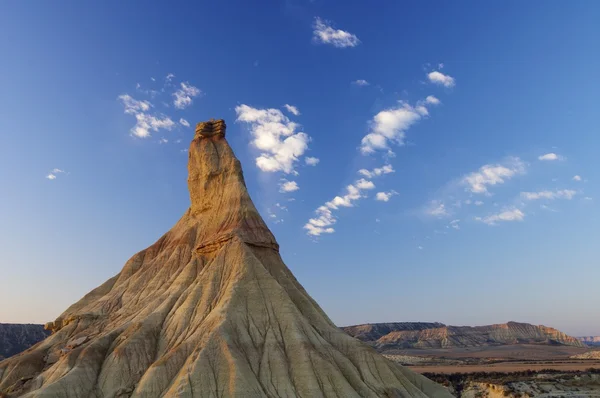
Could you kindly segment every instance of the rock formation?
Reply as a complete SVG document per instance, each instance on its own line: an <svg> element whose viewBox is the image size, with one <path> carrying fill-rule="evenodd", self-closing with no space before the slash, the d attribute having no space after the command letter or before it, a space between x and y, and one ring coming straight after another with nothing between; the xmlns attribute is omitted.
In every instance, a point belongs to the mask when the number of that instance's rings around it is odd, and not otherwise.
<svg viewBox="0 0 600 398"><path fill-rule="evenodd" d="M0 394L31 397L325 397L450 397L444 388L409 370L396 365L336 327L293 276L280 257L278 244L254 206L246 189L241 167L225 138L225 122L220 120L197 124L196 133L189 150L188 177L191 205L175 226L151 246L133 256L120 272L67 309L59 318L46 326L54 332L50 337L23 353L0 363Z"/></svg>
<svg viewBox="0 0 600 398"><path fill-rule="evenodd" d="M597 351L591 351L584 353L576 355L571 356L570 358L573 359L588 359L599 360L600 358L600 350L595 350Z"/></svg>
<svg viewBox="0 0 600 398"><path fill-rule="evenodd" d="M600 336L585 336L583 337L578 337L579 340L585 344L591 346L600 346Z"/></svg>
<svg viewBox="0 0 600 398"><path fill-rule="evenodd" d="M525 323L509 322L505 324L472 327L466 326L449 326L439 323L419 323L407 322L405 323L390 323L357 325L343 328L348 334L372 345L380 351L392 349L423 348L476 347L482 346L524 344L556 344L583 347L583 343L577 339L555 329L541 325L537 326Z"/></svg>
<svg viewBox="0 0 600 398"><path fill-rule="evenodd" d="M29 324L4 324L0 323L0 360L12 356L21 352L44 339L50 334L44 330L43 325Z"/></svg>

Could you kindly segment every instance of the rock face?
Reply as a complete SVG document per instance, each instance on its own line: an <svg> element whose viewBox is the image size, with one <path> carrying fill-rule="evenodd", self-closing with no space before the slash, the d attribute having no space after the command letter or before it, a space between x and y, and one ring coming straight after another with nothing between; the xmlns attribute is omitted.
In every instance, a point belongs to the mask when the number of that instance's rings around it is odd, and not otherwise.
<svg viewBox="0 0 600 398"><path fill-rule="evenodd" d="M598 351L591 351L581 354L571 356L571 359L592 359L596 360L600 359L600 350Z"/></svg>
<svg viewBox="0 0 600 398"><path fill-rule="evenodd" d="M32 349L0 363L0 393L32 397L312 397L448 397L448 391L422 376L394 364L336 327L293 276L280 257L278 244L255 208L246 189L240 164L225 139L225 122L212 120L198 125L189 151L188 178L191 206L173 228L152 245L133 256L120 272L67 309L58 319L46 326L54 333Z"/></svg>
<svg viewBox="0 0 600 398"><path fill-rule="evenodd" d="M45 331L42 325L30 324L4 324L0 323L0 360L4 359L19 353L27 349L45 338L49 335L49 332Z"/></svg>
<svg viewBox="0 0 600 398"><path fill-rule="evenodd" d="M351 326L342 328L349 334L372 345L381 351L392 349L425 348L475 347L482 346L523 344L557 344L584 347L583 343L577 339L555 329L541 325L537 326L525 323L509 322L505 324L472 327L466 326L448 326L438 323L409 323L370 324Z"/></svg>

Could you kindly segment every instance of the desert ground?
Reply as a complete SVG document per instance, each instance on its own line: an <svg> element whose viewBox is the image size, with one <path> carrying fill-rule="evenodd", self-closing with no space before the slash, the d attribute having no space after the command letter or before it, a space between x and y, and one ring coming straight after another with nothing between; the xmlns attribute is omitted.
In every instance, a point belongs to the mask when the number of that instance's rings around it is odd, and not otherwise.
<svg viewBox="0 0 600 398"><path fill-rule="evenodd" d="M455 397L600 397L600 359L573 359L572 356L592 351L600 352L600 348L541 345L509 345L505 346L440 349L410 349L385 352L385 356L445 386Z"/></svg>
<svg viewBox="0 0 600 398"><path fill-rule="evenodd" d="M403 364L420 373L460 373L483 372L513 372L517 371L550 369L568 371L583 371L590 368L600 368L600 360L596 359L586 360L569 358L572 356L599 349L564 346L534 345L510 345L506 346L441 349L415 349L397 350L383 353L389 358Z"/></svg>

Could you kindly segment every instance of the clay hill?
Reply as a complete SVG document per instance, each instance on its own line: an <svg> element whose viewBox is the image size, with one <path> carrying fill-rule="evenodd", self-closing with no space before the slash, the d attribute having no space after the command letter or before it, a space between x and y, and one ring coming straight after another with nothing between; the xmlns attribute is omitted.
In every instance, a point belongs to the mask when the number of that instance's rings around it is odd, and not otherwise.
<svg viewBox="0 0 600 398"><path fill-rule="evenodd" d="M23 351L33 345L46 338L50 333L43 328L43 325L29 324L6 324L0 323L0 360L10 357Z"/></svg>
<svg viewBox="0 0 600 398"><path fill-rule="evenodd" d="M585 336L583 337L578 337L578 339L586 345L591 346L600 346L600 336Z"/></svg>
<svg viewBox="0 0 600 398"><path fill-rule="evenodd" d="M473 347L521 344L555 344L583 347L583 343L577 339L555 329L541 325L537 326L525 323L510 322L503 324L471 327L467 326L449 326L439 323L421 323L407 322L405 323L388 323L356 325L343 328L348 334L373 346L380 351L391 349Z"/></svg>
<svg viewBox="0 0 600 398"><path fill-rule="evenodd" d="M189 150L188 179L191 206L174 226L155 243L131 257L119 273L83 297L47 326L53 332L51 336L24 352L0 363L0 391L9 396L46 397L408 397L449 397L447 390L435 383L386 359L371 348L338 329L297 281L281 259L277 242L252 203L246 188L240 163L225 139L225 123L221 119L198 124Z"/></svg>

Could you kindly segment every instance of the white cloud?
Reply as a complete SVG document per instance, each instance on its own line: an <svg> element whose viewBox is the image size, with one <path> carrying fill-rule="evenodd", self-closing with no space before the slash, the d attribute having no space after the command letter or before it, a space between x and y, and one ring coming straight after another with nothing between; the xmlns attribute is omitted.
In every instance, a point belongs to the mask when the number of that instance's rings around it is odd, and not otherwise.
<svg viewBox="0 0 600 398"><path fill-rule="evenodd" d="M488 193L488 186L492 186L497 184L501 184L514 176L525 172L525 164L518 158L508 158L504 164L490 164L482 166L477 172L473 172L462 178L462 183L468 187L466 189L474 193Z"/></svg>
<svg viewBox="0 0 600 398"><path fill-rule="evenodd" d="M455 80L452 76L446 75L438 71L431 71L427 76L430 82L437 84L442 85L449 88L453 87L455 84Z"/></svg>
<svg viewBox="0 0 600 398"><path fill-rule="evenodd" d="M561 156L556 154L557 153L548 153L538 157L539 160L543 161L547 161L564 160L564 157Z"/></svg>
<svg viewBox="0 0 600 398"><path fill-rule="evenodd" d="M305 163L310 166L316 166L320 161L321 160L315 157L305 157Z"/></svg>
<svg viewBox="0 0 600 398"><path fill-rule="evenodd" d="M434 105L438 105L442 102L439 99L432 95L430 95L426 97L425 102L428 104Z"/></svg>
<svg viewBox="0 0 600 398"><path fill-rule="evenodd" d="M150 102L146 101L140 101L136 100L126 93L117 97L122 101L125 108L125 113L130 114L136 114L141 112L145 112L149 111L152 106Z"/></svg>
<svg viewBox="0 0 600 398"><path fill-rule="evenodd" d="M337 210L341 207L353 207L356 201L364 197L362 191L375 188L375 185L370 181L364 179L360 179L346 187L346 194L342 196L335 196L332 200L327 202L316 210L317 217L309 219L303 228L307 230L307 234L314 236L318 236L325 233L333 233L335 228L331 227L336 223L336 219L332 213L333 210Z"/></svg>
<svg viewBox="0 0 600 398"><path fill-rule="evenodd" d="M131 130L132 134L140 138L146 138L151 136L150 131L157 131L161 129L171 130L175 124L170 118L166 116L158 117L143 113L139 113L135 115L137 121L135 126Z"/></svg>
<svg viewBox="0 0 600 398"><path fill-rule="evenodd" d="M505 210L500 213L491 215L483 218L479 217L476 217L475 220L483 222L489 225L494 225L500 221L506 222L513 221L522 221L526 215L520 210L515 208Z"/></svg>
<svg viewBox="0 0 600 398"><path fill-rule="evenodd" d="M371 131L361 140L361 153L366 154L372 153L378 150L389 149L388 142L391 141L401 145L404 143L405 131L424 116L423 109L417 109L404 102L400 102L398 107L384 110L375 115L371 123ZM421 105L417 105L423 108L425 108Z"/></svg>
<svg viewBox="0 0 600 398"><path fill-rule="evenodd" d="M284 193L293 192L299 190L299 187L295 181L291 181L283 180L283 181L280 185L280 192Z"/></svg>
<svg viewBox="0 0 600 398"><path fill-rule="evenodd" d="M395 172L392 165L388 164L387 164L379 168L374 168L374 169L370 171L366 169L359 169L358 173L368 178L372 178L378 176Z"/></svg>
<svg viewBox="0 0 600 398"><path fill-rule="evenodd" d="M460 228L460 224L459 226L460 219L454 219L449 223L449 227L450 227L454 229L459 230Z"/></svg>
<svg viewBox="0 0 600 398"><path fill-rule="evenodd" d="M173 102L174 106L179 109L183 109L191 105L193 101L193 97L195 97L201 94L201 90L193 86L186 82L182 82L179 89L173 94L174 98L175 98Z"/></svg>
<svg viewBox="0 0 600 398"><path fill-rule="evenodd" d="M186 119L180 118L179 123L184 126L186 127L190 127L190 124Z"/></svg>
<svg viewBox="0 0 600 398"><path fill-rule="evenodd" d="M420 245L418 246L417 247L418 250L423 250L424 248L424 247Z"/></svg>
<svg viewBox="0 0 600 398"><path fill-rule="evenodd" d="M167 139L163 137L159 140L159 144L164 144L168 143L168 139Z"/></svg>
<svg viewBox="0 0 600 398"><path fill-rule="evenodd" d="M165 77L167 78L165 78L167 82L171 82L172 80L175 76L174 74L170 73Z"/></svg>
<svg viewBox="0 0 600 398"><path fill-rule="evenodd" d="M236 107L237 121L250 124L250 130L253 138L252 144L262 152L256 159L256 164L262 171L269 172L282 171L288 174L295 173L294 165L307 149L310 138L305 132L295 132L300 126L293 122L278 109L259 109L243 104Z"/></svg>
<svg viewBox="0 0 600 398"><path fill-rule="evenodd" d="M392 190L391 191L385 192L378 192L375 199L378 201L388 202L392 196L399 194L396 191Z"/></svg>
<svg viewBox="0 0 600 398"><path fill-rule="evenodd" d="M360 189L367 190L374 189L375 187L375 185L370 181L363 179L361 179L355 182L356 187Z"/></svg>
<svg viewBox="0 0 600 398"><path fill-rule="evenodd" d="M582 181L582 177L578 175L574 175L572 179L575 181Z"/></svg>
<svg viewBox="0 0 600 398"><path fill-rule="evenodd" d="M296 116L299 116L300 114L300 112L297 107L292 105L286 104L284 106L286 110Z"/></svg>
<svg viewBox="0 0 600 398"><path fill-rule="evenodd" d="M61 169L57 168L55 168L45 177L50 180L54 180L56 179L58 174L63 173L65 173L65 171Z"/></svg>
<svg viewBox="0 0 600 398"><path fill-rule="evenodd" d="M317 217L309 219L309 221L303 228L307 230L307 234L314 236L318 236L325 233L330 234L336 231L334 229L332 226L338 221L333 216L331 211L328 207L324 206L320 206L316 211Z"/></svg>
<svg viewBox="0 0 600 398"><path fill-rule="evenodd" d="M450 214L446 208L445 204L439 201L435 200L431 201L428 207L425 211L428 215L440 218L449 216Z"/></svg>
<svg viewBox="0 0 600 398"><path fill-rule="evenodd" d="M370 84L369 82L363 79L359 79L352 82L353 85L362 86L369 86Z"/></svg>
<svg viewBox="0 0 600 398"><path fill-rule="evenodd" d="M587 201L591 201L594 199L591 197L587 196L583 198L583 199Z"/></svg>
<svg viewBox="0 0 600 398"><path fill-rule="evenodd" d="M521 197L526 200L533 200L546 199L550 200L559 199L565 199L570 200L576 195L576 191L572 190L568 190L564 190L552 191L528 192L521 192Z"/></svg>
<svg viewBox="0 0 600 398"><path fill-rule="evenodd" d="M473 203L477 206L480 206L484 204L484 202L479 200L478 200Z"/></svg>
<svg viewBox="0 0 600 398"><path fill-rule="evenodd" d="M346 31L335 29L327 22L316 16L313 26L313 40L319 43L330 44L339 48L354 47L361 43L357 36Z"/></svg>
<svg viewBox="0 0 600 398"><path fill-rule="evenodd" d="M125 113L134 115L136 118L136 125L130 130L133 135L140 138L147 138L151 136L151 131L158 131L161 129L171 130L176 124L167 116L162 115L158 117L147 113L150 109L152 105L147 101L138 101L126 94L125 94L118 97L122 102L125 108Z"/></svg>

